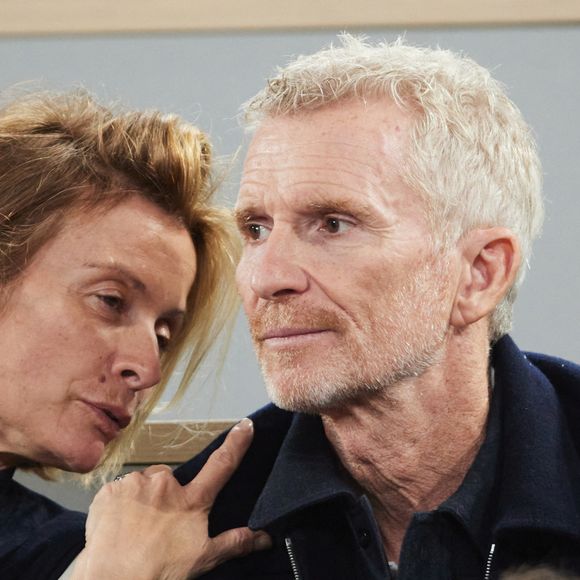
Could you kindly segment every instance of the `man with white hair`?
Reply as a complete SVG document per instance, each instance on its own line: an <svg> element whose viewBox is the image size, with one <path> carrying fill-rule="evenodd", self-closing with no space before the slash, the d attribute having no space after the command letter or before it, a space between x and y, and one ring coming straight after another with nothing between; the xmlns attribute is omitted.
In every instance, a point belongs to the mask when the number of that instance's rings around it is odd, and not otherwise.
<svg viewBox="0 0 580 580"><path fill-rule="evenodd" d="M228 563L207 575L207 579L283 579L320 580L397 578L406 580L498 578L504 570L523 564L548 566L580 572L580 406L580 368L563 360L521 353L508 335L514 299L542 221L541 170L533 138L520 113L485 69L468 59L446 51L415 48L400 42L373 46L345 35L340 46L299 58L281 70L245 108L255 132L247 156L235 214L245 245L238 271L238 286L273 404L255 414L255 443L235 477L221 494L211 516L211 533L244 524L269 531L275 541L273 550ZM178 470L180 480L190 480L206 459L207 452Z"/></svg>

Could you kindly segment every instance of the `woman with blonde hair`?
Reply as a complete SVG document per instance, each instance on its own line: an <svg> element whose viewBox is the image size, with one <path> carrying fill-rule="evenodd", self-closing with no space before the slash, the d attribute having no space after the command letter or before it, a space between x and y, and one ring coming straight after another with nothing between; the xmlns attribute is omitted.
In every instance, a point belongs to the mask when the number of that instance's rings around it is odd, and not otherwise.
<svg viewBox="0 0 580 580"><path fill-rule="evenodd" d="M97 496L89 515L85 546L84 515L67 510L13 481L14 469L26 468L50 479L58 470L105 475L116 471L126 458L135 435L158 401L176 364L185 357L187 363L176 396L180 396L236 307L232 278L238 249L227 214L211 205L210 148L202 132L176 117L153 112L113 112L82 91L68 94L41 93L19 97L0 108L0 392L0 578L58 578L84 546L73 572L73 578L191 578L227 559L267 545L267 537L242 528L209 539L206 520L214 498L251 442L252 423L242 420L197 479L182 489L166 466L155 466L106 485Z"/></svg>

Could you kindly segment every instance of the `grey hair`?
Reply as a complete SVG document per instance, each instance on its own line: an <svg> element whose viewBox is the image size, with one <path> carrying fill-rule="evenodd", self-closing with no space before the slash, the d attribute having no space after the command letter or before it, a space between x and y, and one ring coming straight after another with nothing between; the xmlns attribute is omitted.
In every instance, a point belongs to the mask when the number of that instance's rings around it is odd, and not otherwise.
<svg viewBox="0 0 580 580"><path fill-rule="evenodd" d="M284 67L280 67L265 88L243 106L247 126L254 128L267 118L312 111L348 99L388 98L415 116L405 164L401 169L401 178L423 197L435 247L443 251L473 228L505 226L516 235L521 248L522 258L515 283L490 318L490 338L495 341L511 329L513 303L531 257L532 242L540 233L543 221L542 172L532 131L499 82L493 79L488 71L467 57L444 50L408 46L400 39L392 43L370 44L363 40L344 33L340 38L340 46L331 46L311 55L300 56Z"/></svg>

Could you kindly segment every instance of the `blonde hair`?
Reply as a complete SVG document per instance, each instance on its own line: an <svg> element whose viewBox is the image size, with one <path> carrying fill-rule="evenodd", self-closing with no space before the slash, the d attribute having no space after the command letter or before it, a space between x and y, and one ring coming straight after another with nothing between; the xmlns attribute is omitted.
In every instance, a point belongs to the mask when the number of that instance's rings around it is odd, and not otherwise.
<svg viewBox="0 0 580 580"><path fill-rule="evenodd" d="M213 189L210 176L211 151L206 136L195 127L175 116L152 112L119 111L100 105L87 92L79 90L71 93L37 93L20 96L0 108L0 286L5 296L36 252L49 240L57 235L67 216L73 212L86 211L113 206L137 194L150 201L172 216L189 231L195 247L198 271L189 295L183 329L162 358L162 379L119 439L109 445L97 471L102 476L118 469L130 452L133 439L159 400L176 365L187 350L187 362L174 399L183 395L193 375L238 306L234 282L235 265L239 256L239 247L229 213L212 205ZM40 465L33 468L43 477L52 477L54 471Z"/></svg>
<svg viewBox="0 0 580 580"><path fill-rule="evenodd" d="M503 226L514 232L519 241L523 258L516 282L493 313L490 323L490 337L497 340L511 328L512 306L531 254L532 241L539 235L543 220L542 180L541 167L531 130L499 82L493 79L488 71L470 59L446 50L408 46L401 40L373 45L344 33L340 38L341 46L331 46L312 55L300 56L277 72L264 89L245 104L243 109L249 128L255 127L265 118L311 111L346 99L387 98L414 114L415 119L405 165L401 168L402 179L423 197L433 236L434 249L446 249L472 228Z"/></svg>

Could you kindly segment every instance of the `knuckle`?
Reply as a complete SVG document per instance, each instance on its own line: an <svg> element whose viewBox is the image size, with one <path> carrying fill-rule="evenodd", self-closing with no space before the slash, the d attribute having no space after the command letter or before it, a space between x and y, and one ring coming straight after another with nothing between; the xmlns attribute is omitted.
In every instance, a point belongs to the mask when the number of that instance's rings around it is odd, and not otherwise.
<svg viewBox="0 0 580 580"><path fill-rule="evenodd" d="M150 476L163 473L172 474L172 469L168 465L162 464L153 465L146 468L142 473L146 476Z"/></svg>
<svg viewBox="0 0 580 580"><path fill-rule="evenodd" d="M199 509L203 509L208 512L213 502L214 493L207 485L204 485L194 480L190 485L189 492L191 505Z"/></svg>
<svg viewBox="0 0 580 580"><path fill-rule="evenodd" d="M115 482L108 482L101 487L95 496L95 498L104 495L110 494L114 492L115 488Z"/></svg>
<svg viewBox="0 0 580 580"><path fill-rule="evenodd" d="M115 484L112 482L103 485L94 496L92 504L99 502L108 498L115 493Z"/></svg>
<svg viewBox="0 0 580 580"><path fill-rule="evenodd" d="M245 555L252 551L252 536L248 529L239 528L228 531L228 541L225 548L220 555L221 558L230 558Z"/></svg>
<svg viewBox="0 0 580 580"><path fill-rule="evenodd" d="M234 531L233 548L234 553L238 555L242 555L246 554L250 552L252 548L252 538L248 530L239 529Z"/></svg>
<svg viewBox="0 0 580 580"><path fill-rule="evenodd" d="M237 459L235 455L226 447L222 446L213 453L212 457L212 461L226 468L234 468L237 463Z"/></svg>

